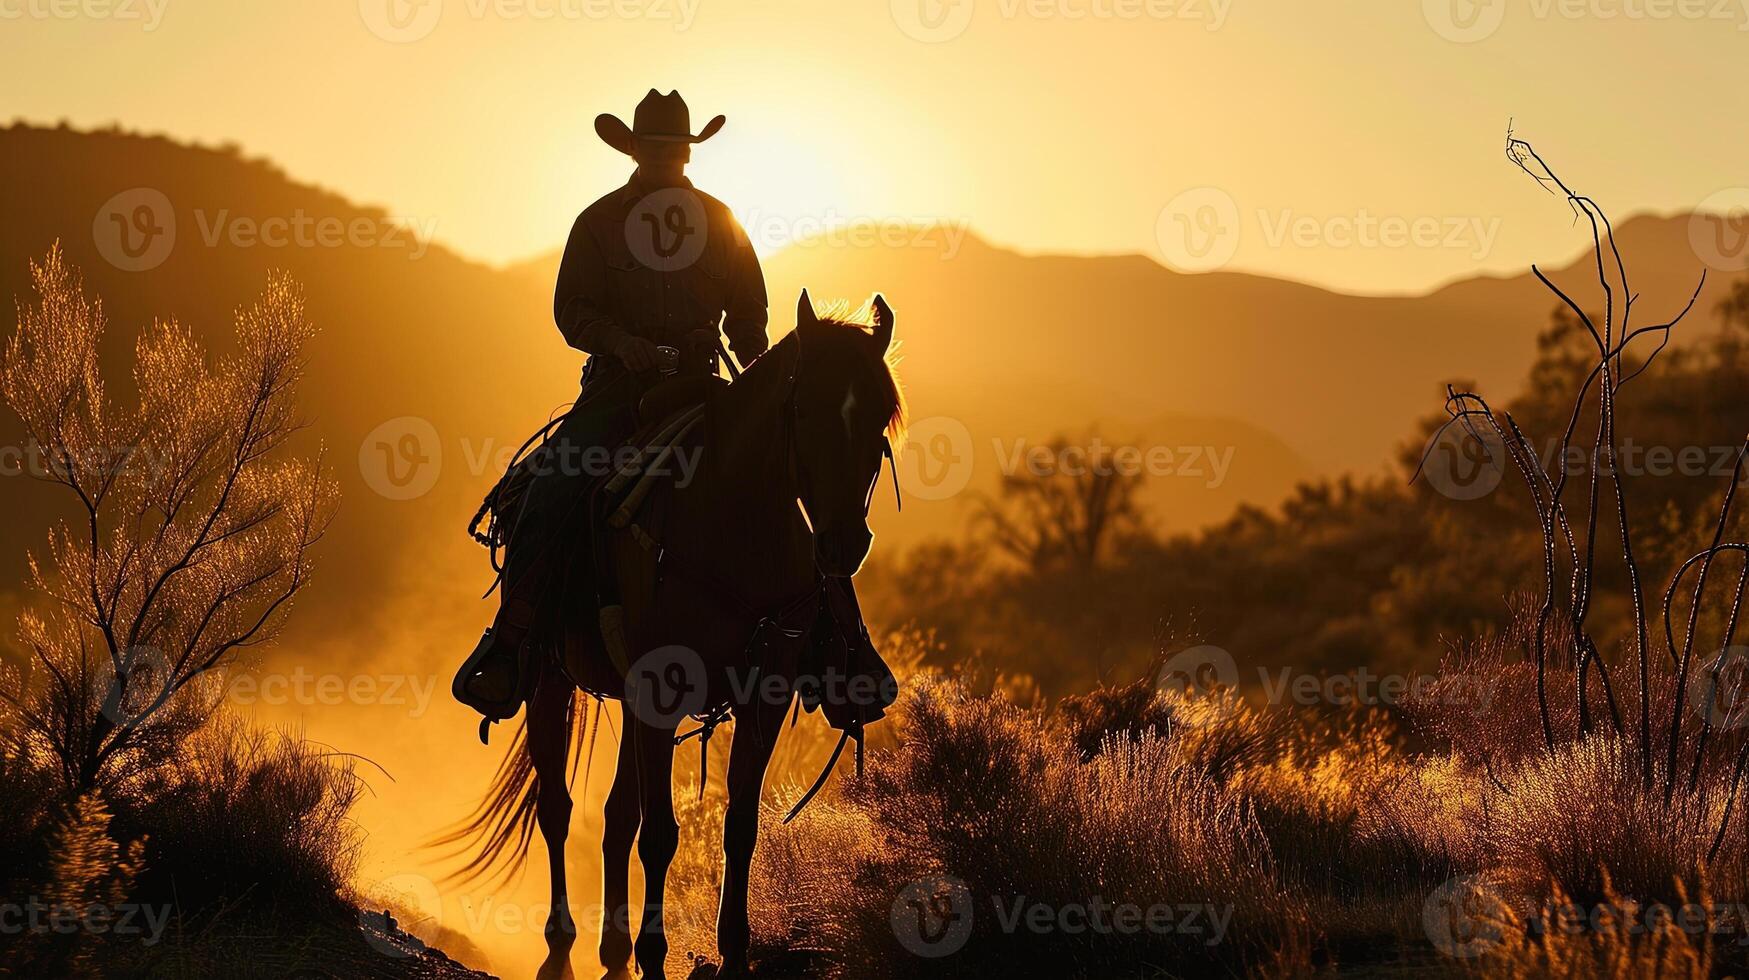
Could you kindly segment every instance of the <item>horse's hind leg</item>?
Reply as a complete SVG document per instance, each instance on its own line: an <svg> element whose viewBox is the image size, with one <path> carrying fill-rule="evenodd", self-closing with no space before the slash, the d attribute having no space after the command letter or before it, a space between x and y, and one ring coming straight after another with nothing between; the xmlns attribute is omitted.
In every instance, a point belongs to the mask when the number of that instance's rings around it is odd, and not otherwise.
<svg viewBox="0 0 1749 980"><path fill-rule="evenodd" d="M629 963L633 948L629 904L630 856L638 829L640 807L633 730L635 722L629 706L622 704L622 723L614 778L605 803L602 847L603 885L603 907L599 953L601 964L610 971L622 969Z"/></svg>
<svg viewBox="0 0 1749 980"><path fill-rule="evenodd" d="M772 705L760 703L736 711L727 777L728 801L723 830L724 868L717 926L718 950L722 960L720 975L746 972L750 939L748 900L750 866L756 843L760 806L766 771L784 722L787 705Z"/></svg>
<svg viewBox="0 0 1749 980"><path fill-rule="evenodd" d="M572 809L572 803L567 783L566 762L570 737L572 686L562 675L549 671L541 677L527 705L527 738L537 784L536 817L548 851L551 888L551 910L545 929L549 942L568 944L575 939L575 926L569 907L566 879L565 849Z"/></svg>
<svg viewBox="0 0 1749 980"><path fill-rule="evenodd" d="M668 949L664 921L666 876L678 847L679 829L674 813L672 796L673 728L656 728L638 721L629 728L634 734L640 804L638 851L645 882L644 900L639 931L634 946L637 964L648 980L663 980Z"/></svg>

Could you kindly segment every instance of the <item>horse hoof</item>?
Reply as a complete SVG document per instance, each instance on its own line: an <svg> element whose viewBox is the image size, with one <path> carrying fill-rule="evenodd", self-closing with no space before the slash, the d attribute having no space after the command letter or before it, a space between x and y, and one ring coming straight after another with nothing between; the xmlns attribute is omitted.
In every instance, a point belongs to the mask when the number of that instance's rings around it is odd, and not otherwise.
<svg viewBox="0 0 1749 980"><path fill-rule="evenodd" d="M646 980L665 980L665 970L668 949L666 939L662 938L647 942L641 936L635 944L635 959L640 972Z"/></svg>

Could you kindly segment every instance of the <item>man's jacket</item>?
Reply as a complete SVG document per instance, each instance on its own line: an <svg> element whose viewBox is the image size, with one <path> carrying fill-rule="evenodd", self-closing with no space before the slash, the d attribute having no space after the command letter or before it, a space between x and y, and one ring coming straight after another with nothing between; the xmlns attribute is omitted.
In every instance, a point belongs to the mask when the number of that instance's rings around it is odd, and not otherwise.
<svg viewBox="0 0 1749 980"><path fill-rule="evenodd" d="M572 227L559 272L554 301L555 321L570 345L592 355L592 368L619 368L611 353L627 333L680 349L692 331L722 329L739 362L745 364L766 349L767 299L762 273L748 238L725 205L683 180L680 186L666 189L641 186L636 174L627 185L602 197L582 212Z"/></svg>

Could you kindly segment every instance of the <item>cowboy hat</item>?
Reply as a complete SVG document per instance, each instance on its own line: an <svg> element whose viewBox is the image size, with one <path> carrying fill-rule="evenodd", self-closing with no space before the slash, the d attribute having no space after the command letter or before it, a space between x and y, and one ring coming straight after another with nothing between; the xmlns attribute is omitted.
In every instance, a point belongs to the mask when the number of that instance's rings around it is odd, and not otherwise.
<svg viewBox="0 0 1749 980"><path fill-rule="evenodd" d="M634 140L641 139L670 142L700 143L715 135L727 120L720 114L709 121L697 135L692 134L688 107L676 90L664 95L652 88L636 108L633 125L629 127L615 115L603 113L595 119L595 130L602 140L615 149L629 155L633 152Z"/></svg>

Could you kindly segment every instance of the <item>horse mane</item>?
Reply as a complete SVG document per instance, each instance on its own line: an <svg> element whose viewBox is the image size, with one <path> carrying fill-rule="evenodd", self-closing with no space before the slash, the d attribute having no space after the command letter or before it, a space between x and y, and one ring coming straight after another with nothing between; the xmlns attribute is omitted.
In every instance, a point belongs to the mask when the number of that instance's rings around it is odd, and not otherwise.
<svg viewBox="0 0 1749 980"><path fill-rule="evenodd" d="M891 405L886 431L896 453L902 447L908 424L908 409L903 385L897 370L900 361L899 344L891 344L879 360L879 370L874 373L881 397ZM871 337L873 329L872 314L867 306L851 311L846 303L838 302L816 316L819 337L834 345L851 341L865 342ZM793 331L780 341L779 345L796 343L797 332ZM810 336L809 343L817 342L816 337ZM859 347L859 351L866 351L866 347Z"/></svg>

